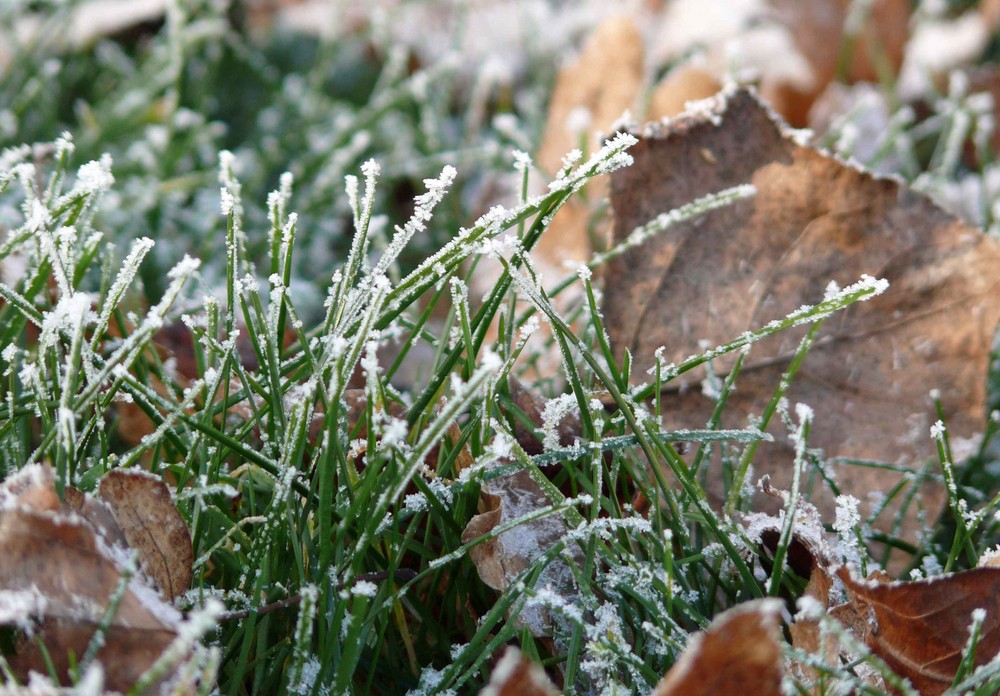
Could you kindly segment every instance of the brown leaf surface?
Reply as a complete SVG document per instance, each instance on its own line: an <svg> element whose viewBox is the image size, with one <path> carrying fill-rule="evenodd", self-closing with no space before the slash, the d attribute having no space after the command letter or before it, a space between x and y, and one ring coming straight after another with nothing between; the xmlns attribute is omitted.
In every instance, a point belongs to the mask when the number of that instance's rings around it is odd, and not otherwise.
<svg viewBox="0 0 1000 696"><path fill-rule="evenodd" d="M550 102L544 133L536 157L539 168L551 176L562 167L562 157L574 149L592 149L596 133L607 133L614 122L638 102L643 85L645 51L641 34L632 18L622 15L609 17L596 27L575 59L560 69ZM594 202L605 200L608 188L607 177L597 177L586 186L586 198L577 195L569 199L556 214L531 254L543 276L550 279L562 277L566 272L565 263L581 264L591 256L591 236L588 229L592 221ZM532 368L538 377L550 377L558 372L560 363L558 351L550 350ZM565 309L579 294L573 288L556 297L557 306ZM485 290L495 278L481 277L473 282ZM531 342L535 345L548 333L547 328Z"/></svg>
<svg viewBox="0 0 1000 696"><path fill-rule="evenodd" d="M640 92L644 73L644 50L642 37L633 20L625 16L614 16L602 22L587 41L578 58L560 70L551 100L545 129L538 155L538 163L551 174L558 170L563 156L578 146L581 135L590 137L594 131L605 130L628 109L633 106ZM582 108L590 114L589 125L585 133L574 131L570 126L571 117L575 111Z"/></svg>
<svg viewBox="0 0 1000 696"><path fill-rule="evenodd" d="M827 664L836 664L839 647L831 636L824 636L817 619L797 617L788 627L792 646L810 655L822 656ZM819 601L824 607L829 608L829 593L832 586L832 581L825 568L816 565L813 570L803 595ZM819 679L819 672L810 666L803 666L804 676L811 680Z"/></svg>
<svg viewBox="0 0 1000 696"><path fill-rule="evenodd" d="M668 230L614 261L608 269L604 308L606 327L618 356L631 349L634 375L644 375L658 346L666 346L665 360L678 363L699 351L700 339L715 346L822 299L831 279L845 287L866 274L890 280L886 293L829 317L788 394L789 401L807 403L816 413L809 446L822 448L828 458L848 457L919 466L934 455L928 428L937 419L927 397L929 388L939 388L953 445L980 433L985 405L985 375L992 337L1000 312L1000 244L952 218L925 199L888 179L879 179L794 142L751 93L741 90L718 96L710 113L683 115L632 148L635 164L611 176L617 242L657 215L725 187L752 182L758 195ZM750 415L762 413L806 328L801 327L755 343L731 396L722 427L744 427ZM702 427L709 419L714 403L695 389L687 389L664 401L665 428ZM863 500L871 491L887 491L900 477L886 470L841 466L834 471L841 490ZM769 473L779 488L789 487L793 450L775 424L776 443L762 445L754 462L758 473ZM945 500L941 486L925 487L924 505L933 519ZM825 517L832 517L833 504L825 490L812 499ZM693 371L673 383L674 388L701 379L705 373ZM721 477L709 475L709 493L721 497ZM715 363L723 374L733 362L729 355ZM913 534L913 514L903 536Z"/></svg>
<svg viewBox="0 0 1000 696"><path fill-rule="evenodd" d="M744 603L718 616L705 632L696 635L689 643L681 657L652 692L652 696L776 696L781 695L782 663L780 643L780 619L782 608L780 600L766 599Z"/></svg>
<svg viewBox="0 0 1000 696"><path fill-rule="evenodd" d="M973 609L985 609L986 613L975 661L976 667L989 662L1000 650L1000 568L979 568L922 581L882 583L858 580L843 566L836 574L845 583L853 612L864 620L853 627L860 638L900 675L908 677L922 695L935 695L944 692L953 681L966 643Z"/></svg>
<svg viewBox="0 0 1000 696"><path fill-rule="evenodd" d="M687 103L711 97L721 89L722 85L706 70L693 65L685 64L670 71L655 87L651 92L647 120L657 120L666 117L673 117L685 111Z"/></svg>
<svg viewBox="0 0 1000 696"><path fill-rule="evenodd" d="M845 24L853 3L848 0L769 0L777 15L788 28L798 49L812 67L813 81L811 89L803 90L787 83L773 83L765 79L762 89L765 96L792 124L802 127L807 123L809 109L815 99L837 75L841 62L845 64L842 76L849 82L878 82L880 77L878 67L881 63L890 75L896 75L901 67L909 34L910 3L906 0L874 0L856 37L849 41L845 33Z"/></svg>
<svg viewBox="0 0 1000 696"><path fill-rule="evenodd" d="M470 549L469 555L484 583L499 591L505 590L516 577L536 559L557 544L569 530L562 516L552 514L517 525ZM499 477L484 484L480 493L479 512L466 524L461 540L466 543L492 531L497 527L551 505L549 498L527 472L522 470L508 476ZM572 573L563 560L557 560L547 565L539 580L540 586L549 585L566 596L572 595L574 585ZM551 620L546 609L538 606L531 606L521 611L517 620L536 636L549 636L551 632Z"/></svg>
<svg viewBox="0 0 1000 696"><path fill-rule="evenodd" d="M71 486L67 486L64 494L66 507L83 517L97 533L101 535L109 545L125 548L128 543L111 510L106 503Z"/></svg>
<svg viewBox="0 0 1000 696"><path fill-rule="evenodd" d="M554 696L559 692L540 666L530 661L515 647L509 645L504 654L492 672L489 683L479 692L480 696Z"/></svg>
<svg viewBox="0 0 1000 696"><path fill-rule="evenodd" d="M193 556L192 542L188 528L173 502L166 484L158 477L147 472L133 469L115 469L104 475L99 484L100 496L110 507L130 547L138 552L143 567L166 597L171 600L188 589L192 578Z"/></svg>
<svg viewBox="0 0 1000 696"><path fill-rule="evenodd" d="M71 652L81 659L122 578L118 567L86 518L57 503L51 468L35 466L27 467L0 486L0 614L5 622L23 626L38 621L35 629L47 648L59 674L66 677ZM180 614L160 601L155 593L133 579L125 591L97 657L105 667L106 687L119 691L127 691L158 658L174 638ZM33 640L24 640L8 661L15 673L25 678L30 669L47 673L43 657Z"/></svg>

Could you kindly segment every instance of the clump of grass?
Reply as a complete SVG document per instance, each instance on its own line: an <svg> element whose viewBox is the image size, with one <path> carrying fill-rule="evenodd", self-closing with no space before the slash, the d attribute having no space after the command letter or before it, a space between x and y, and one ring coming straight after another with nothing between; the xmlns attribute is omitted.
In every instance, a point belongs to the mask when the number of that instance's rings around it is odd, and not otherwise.
<svg viewBox="0 0 1000 696"><path fill-rule="evenodd" d="M322 79L278 71L218 14L173 12L160 38L131 56L98 46L84 58L116 87L76 108L80 120L66 124L66 103L15 104L16 136L42 141L53 126L74 125L77 136L6 149L0 159L0 209L9 228L0 250L0 263L24 269L0 289L0 363L6 383L0 422L0 464L4 477L32 462L51 462L61 484L90 490L109 468L141 465L165 477L193 534L196 581L178 607L192 613L218 598L226 607L208 641L215 652L203 690L227 693L462 692L484 685L502 645L513 643L576 692L648 691L677 659L689 637L722 610L754 596L800 597L804 583L787 565L788 548L804 519L792 494L776 548L768 552L740 523L754 453L768 419L784 415L797 442L799 473L822 470L808 447L809 412L791 420L782 396L824 318L881 290L868 280L669 370L660 364L642 386L609 348L589 270L568 276L553 292L579 283L582 301L560 314L542 285L528 255L561 205L597 174L628 164L629 136L617 136L585 162L569 162L543 196L493 208L466 228L471 206L456 203L478 175L526 191L527 160L513 173L498 164L509 141L490 129L462 136L481 145L466 148L450 138L448 107L424 91L448 66L406 76L399 56L387 52L373 89L327 93ZM500 592L482 583L468 552L506 529L464 541L464 525L477 511L483 483L523 469L544 489L550 503L506 525L513 529L544 517L562 519L568 532ZM507 378L527 358L524 339L540 319L548 324L565 369L566 402L580 414L580 445L528 456L514 440ZM758 429L720 431L717 426L748 346L763 336L803 323L812 326ZM737 353L735 368L717 386L718 409L707 429L681 435L661 430L658 396L670 379L726 353ZM997 530L995 497L967 517L960 480L949 488L956 526L913 552L946 569L974 563ZM904 691L905 685L834 622L824 618L823 628L855 647L859 662L837 667L787 647L789 659L820 671L820 693L874 692L858 675L871 668ZM251 70L245 90L266 89L270 103L251 114L227 115L195 83L206 74L222 74L235 62ZM844 557L874 569L870 521L847 518L836 526ZM710 506L699 477L714 449L732 464L725 511ZM482 255L499 260L503 271L485 298L469 298L468 286ZM351 47L318 45L316 74L345 62L365 73ZM664 219L666 225L753 193L739 189L693 203ZM551 616L552 641L532 634L522 617L542 609ZM140 439L125 431L124 408L137 409L151 425ZM35 85L21 62L1 86L9 94ZM964 688L995 689L1000 676L984 671L962 675ZM401 385L399 369L417 356L426 361L420 379ZM165 328L185 327L170 356L157 349ZM404 205L395 199L413 177L427 176L419 193ZM951 472L946 430L940 430L939 448L946 479ZM559 587L544 584L558 565L570 573ZM692 458L682 458L673 444L683 438L694 445ZM154 221L155 241L136 233ZM194 367L185 375L177 369L182 356ZM594 269L617 252L596 255ZM595 398L607 392L613 409Z"/></svg>

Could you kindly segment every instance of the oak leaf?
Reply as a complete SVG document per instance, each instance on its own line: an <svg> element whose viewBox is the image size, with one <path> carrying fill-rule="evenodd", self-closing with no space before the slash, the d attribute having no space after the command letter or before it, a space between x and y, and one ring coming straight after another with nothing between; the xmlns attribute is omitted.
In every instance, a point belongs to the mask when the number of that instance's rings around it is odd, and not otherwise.
<svg viewBox="0 0 1000 696"><path fill-rule="evenodd" d="M700 341L716 346L823 299L831 280L845 287L866 274L890 281L889 289L879 297L847 308L829 318L787 394L789 401L809 404L816 414L808 445L821 449L831 464L847 458L919 467L935 456L929 429L937 418L927 392L938 388L952 443L971 443L984 424L986 367L1000 311L1000 244L956 220L894 180L878 178L796 142L774 115L747 90L729 90L692 112L652 129L631 152L636 164L611 175L617 242L661 213L728 187L752 182L756 196L670 228L610 263L603 305L607 330L618 357L628 349L634 357L632 375L644 377L658 347L665 346L664 361L678 363L700 351ZM755 343L731 394L721 427L740 427L764 410L806 329L800 326ZM685 389L663 401L666 428L703 427L716 404L696 389ZM873 491L889 491L903 475L886 469L839 465L833 472L841 492L864 500ZM756 472L770 474L778 488L789 488L793 448L777 440L760 448L755 461ZM941 484L925 484L923 506L931 519L941 510L944 500ZM811 498L825 517L832 517L833 498L823 486ZM675 388L702 380L705 372L693 371L667 385ZM722 476L710 474L706 482L710 494L721 500ZM910 506L902 536L913 538L917 506ZM726 373L733 361L729 356L715 361L718 372ZM889 504L884 520L897 510Z"/></svg>

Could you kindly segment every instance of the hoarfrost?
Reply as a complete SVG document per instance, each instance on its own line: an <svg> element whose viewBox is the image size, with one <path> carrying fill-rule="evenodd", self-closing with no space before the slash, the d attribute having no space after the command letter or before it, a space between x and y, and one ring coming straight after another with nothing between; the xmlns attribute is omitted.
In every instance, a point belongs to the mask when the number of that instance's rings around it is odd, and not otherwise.
<svg viewBox="0 0 1000 696"><path fill-rule="evenodd" d="M946 433L946 426L941 420L937 420L930 428L930 437L934 440L938 441L943 440Z"/></svg>
<svg viewBox="0 0 1000 696"><path fill-rule="evenodd" d="M524 172L530 170L532 163L531 157L528 153L515 149L512 153L514 163L514 167L517 171Z"/></svg>
<svg viewBox="0 0 1000 696"><path fill-rule="evenodd" d="M561 395L546 402L541 415L542 419L543 446L546 451L560 448L559 424L566 416L573 412L577 404L575 396L571 393Z"/></svg>
<svg viewBox="0 0 1000 696"><path fill-rule="evenodd" d="M352 586L352 594L365 597L372 598L376 596L379 588L373 582L367 581L359 581Z"/></svg>
<svg viewBox="0 0 1000 696"><path fill-rule="evenodd" d="M110 155L105 153L99 161L92 161L82 165L78 170L75 189L85 194L92 195L106 191L114 184L114 178L111 172L112 160Z"/></svg>
<svg viewBox="0 0 1000 696"><path fill-rule="evenodd" d="M846 545L853 547L857 545L857 540L854 533L861 521L859 509L860 500L851 495L839 495L836 499L836 517L833 527Z"/></svg>
<svg viewBox="0 0 1000 696"><path fill-rule="evenodd" d="M826 613L826 609L822 602L811 595L806 594L799 597L796 603L798 610L795 616L795 621L815 621L821 619Z"/></svg>

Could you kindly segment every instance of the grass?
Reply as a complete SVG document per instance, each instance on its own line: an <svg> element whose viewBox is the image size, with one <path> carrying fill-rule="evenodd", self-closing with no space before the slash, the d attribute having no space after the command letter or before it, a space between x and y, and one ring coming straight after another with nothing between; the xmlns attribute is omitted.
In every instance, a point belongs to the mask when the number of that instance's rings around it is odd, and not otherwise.
<svg viewBox="0 0 1000 696"><path fill-rule="evenodd" d="M679 374L746 345L757 336L735 338L637 389L629 364L614 359L602 328L597 293L585 271L557 286L579 285L583 301L558 313L527 256L560 206L594 175L628 163L626 137L561 172L549 194L477 215L482 191L526 191L527 166L514 167L509 151L537 141L545 79L517 86L518 98L463 81L449 62L410 72L405 54L358 35L324 43L277 35L258 43L228 14L192 4L171 11L163 29L134 43L105 41L67 55L41 40L19 48L0 84L0 100L16 127L7 131L0 172L0 219L6 230L0 261L26 268L16 283L0 285L0 340L5 391L0 420L0 476L35 462L51 462L61 483L90 490L111 467L141 466L164 476L193 535L195 585L177 604L190 614L222 601L191 668L205 670L204 693L468 692L484 685L502 645L514 644L577 692L648 692L677 659L689 637L725 608L757 596L799 597L804 583L784 562L794 529L791 514L766 572L761 549L733 519L749 507L744 490L759 431L663 433L658 420L660 388ZM582 445L529 456L513 438L517 410L505 380L525 363L525 340L538 318L548 324L567 371L564 388L580 415ZM937 439L944 477L954 480L950 514L913 554L914 562L947 570L973 566L997 532L997 468L992 420L978 458L952 471L946 430ZM499 592L481 581L469 553L505 530L559 519L567 532ZM464 526L477 511L483 484L525 470L550 503L475 539L463 539ZM932 150L910 177L945 185L959 176L947 119L966 107L958 95L926 138ZM821 669L822 693L876 693L859 679L858 665L821 665L786 645L789 659ZM733 467L725 516L707 503L700 466L716 450ZM760 333L821 320L879 290L861 283ZM468 288L483 255L500 260L504 272L486 298L470 298ZM860 562L874 568L872 528L863 520L838 532L855 539ZM700 214L739 195L733 192L682 208L663 224ZM552 641L534 636L524 622L540 607L548 611ZM1000 676L966 671L967 689L996 690ZM809 472L808 413L792 426ZM715 427L742 364L740 356L718 395ZM470 93L494 119L462 119ZM899 683L883 664L858 645L861 661ZM677 440L690 441L694 459L679 456ZM779 385L766 416L781 415ZM128 414L151 425L138 437ZM174 334L173 356L156 347ZM650 505L644 515L633 507L640 494ZM789 375L811 346L805 340ZM417 377L399 378L416 361ZM595 268L617 252L595 256Z"/></svg>

